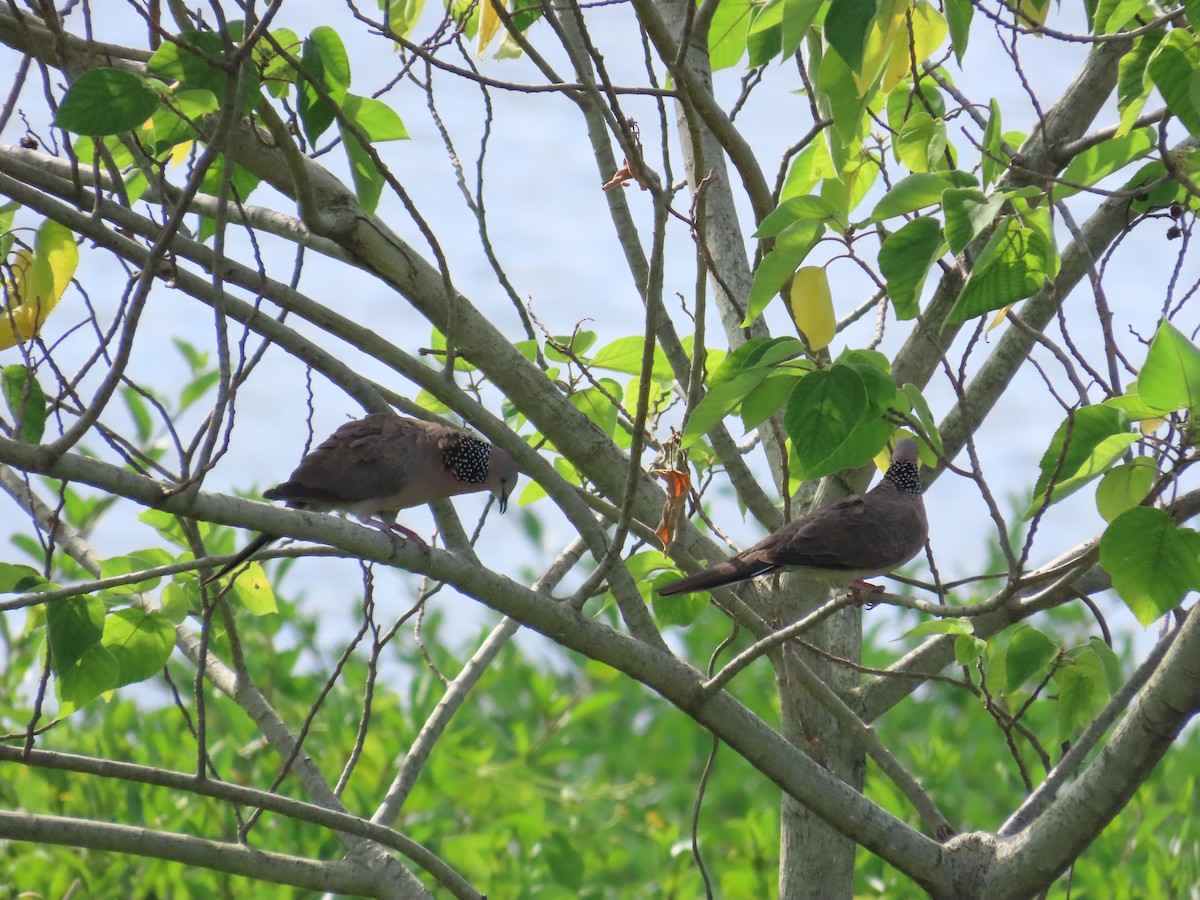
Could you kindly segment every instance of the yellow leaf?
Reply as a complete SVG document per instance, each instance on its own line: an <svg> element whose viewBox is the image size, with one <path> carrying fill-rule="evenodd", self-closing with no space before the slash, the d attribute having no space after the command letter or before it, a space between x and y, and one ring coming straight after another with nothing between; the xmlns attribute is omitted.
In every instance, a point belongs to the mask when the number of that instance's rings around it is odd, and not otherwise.
<svg viewBox="0 0 1200 900"><path fill-rule="evenodd" d="M948 33L947 23L941 13L925 0L921 0L913 9L911 21L911 49L910 44L910 30L906 25L902 37L893 46L890 59L881 84L881 93L888 93L910 72L914 55L918 65L928 59L941 45Z"/></svg>
<svg viewBox="0 0 1200 900"><path fill-rule="evenodd" d="M874 19L864 47L863 60L859 71L854 74L854 78L859 97L864 96L875 82L884 63L890 56L905 19L905 10L908 4L903 0L883 0Z"/></svg>
<svg viewBox="0 0 1200 900"><path fill-rule="evenodd" d="M498 0L483 0L480 12L479 28L477 38L477 56L482 59L486 48L501 26L501 21L497 11Z"/></svg>
<svg viewBox="0 0 1200 900"><path fill-rule="evenodd" d="M22 247L16 249L9 264L13 277L10 287L10 296L14 298L19 302L26 297L29 273L34 263L34 257L32 251Z"/></svg>
<svg viewBox="0 0 1200 900"><path fill-rule="evenodd" d="M36 243L37 256L40 264L45 266L49 279L48 288L51 305L57 302L65 292L77 267L78 261L78 248L75 242L75 235L68 227L52 220L47 220L40 229Z"/></svg>
<svg viewBox="0 0 1200 900"><path fill-rule="evenodd" d="M1021 0L1015 3L1008 0L1005 4L1019 13L1017 24L1021 26L1029 27L1034 25L1039 26L1043 25L1047 17L1050 5L1050 0Z"/></svg>
<svg viewBox="0 0 1200 900"><path fill-rule="evenodd" d="M13 265L15 276L13 297L20 302L14 307L0 311L0 349L6 349L37 335L46 319L68 286L78 264L78 249L74 241L74 234L66 226L48 219L39 230L33 256L24 250L18 250Z"/></svg>
<svg viewBox="0 0 1200 900"><path fill-rule="evenodd" d="M190 154L194 143L193 141L186 141L172 147L168 162L171 167L177 166L185 161Z"/></svg>
<svg viewBox="0 0 1200 900"><path fill-rule="evenodd" d="M999 309L987 329L986 334L989 334L1003 323L1006 319L1007 314L1012 308L1014 304L1010 304Z"/></svg>
<svg viewBox="0 0 1200 900"><path fill-rule="evenodd" d="M14 309L0 310L0 350L7 349L30 338L36 333L38 325L37 308L35 303L24 303Z"/></svg>
<svg viewBox="0 0 1200 900"><path fill-rule="evenodd" d="M827 274L824 268L819 266L805 266L797 270L793 278L789 296L791 310L796 323L813 350L819 350L828 346L836 332L836 321Z"/></svg>

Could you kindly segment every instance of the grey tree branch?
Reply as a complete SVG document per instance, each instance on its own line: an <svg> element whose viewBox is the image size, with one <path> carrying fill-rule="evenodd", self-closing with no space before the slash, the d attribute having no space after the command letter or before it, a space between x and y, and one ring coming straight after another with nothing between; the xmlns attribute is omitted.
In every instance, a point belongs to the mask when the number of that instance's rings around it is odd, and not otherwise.
<svg viewBox="0 0 1200 900"><path fill-rule="evenodd" d="M0 811L0 839L71 846L162 859L244 876L258 880L316 890L333 890L349 895L378 896L375 875L352 861L319 862L300 857L251 849L239 844L215 841L126 825L23 812ZM422 892L395 893L396 898L428 896Z"/></svg>
<svg viewBox="0 0 1200 900"><path fill-rule="evenodd" d="M479 900L480 896L462 877L437 856L416 842L391 829L336 810L292 799L279 794L152 767L51 751L35 750L29 752L0 743L0 759L12 763L157 786L192 794L217 798L230 803L269 811L376 842L402 853L431 874L456 897Z"/></svg>

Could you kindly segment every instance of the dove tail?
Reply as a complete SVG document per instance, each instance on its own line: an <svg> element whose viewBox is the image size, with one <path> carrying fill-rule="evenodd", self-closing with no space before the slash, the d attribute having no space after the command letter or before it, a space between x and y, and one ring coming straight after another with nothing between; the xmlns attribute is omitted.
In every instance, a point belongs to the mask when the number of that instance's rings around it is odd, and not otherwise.
<svg viewBox="0 0 1200 900"><path fill-rule="evenodd" d="M717 564L692 575L666 585L654 592L662 597L703 590L709 590L747 580L774 570L777 566L767 562L730 559Z"/></svg>
<svg viewBox="0 0 1200 900"><path fill-rule="evenodd" d="M233 559L209 577L202 580L201 585L206 585L223 577L243 564L261 549L277 539L276 535L260 534L235 555Z"/></svg>

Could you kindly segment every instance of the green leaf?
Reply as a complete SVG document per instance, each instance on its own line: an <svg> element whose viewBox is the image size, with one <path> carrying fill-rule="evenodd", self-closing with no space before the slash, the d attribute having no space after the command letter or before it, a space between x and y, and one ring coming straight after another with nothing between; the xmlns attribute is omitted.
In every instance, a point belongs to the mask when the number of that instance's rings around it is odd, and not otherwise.
<svg viewBox="0 0 1200 900"><path fill-rule="evenodd" d="M777 371L780 364L799 356L804 352L804 345L797 338L758 338L747 342L725 358L710 378L709 390L690 416L685 427L682 442L684 448L689 447L727 415L768 376ZM811 368L811 363L804 361L789 367Z"/></svg>
<svg viewBox="0 0 1200 900"><path fill-rule="evenodd" d="M1005 202L1004 194L994 193L989 196L976 189L947 189L942 196L943 210L946 218L945 235L951 251L956 257L980 234L992 224Z"/></svg>
<svg viewBox="0 0 1200 900"><path fill-rule="evenodd" d="M797 338L789 337L779 338L758 338L752 339L727 355L712 374L709 381L710 390L732 379L737 375L752 368L763 367L773 367L801 356L805 353L804 344Z"/></svg>
<svg viewBox="0 0 1200 900"><path fill-rule="evenodd" d="M44 433L47 405L44 393L33 372L23 364L13 364L4 367L0 375L4 397L17 427L15 429L20 439L26 443L35 444L39 443Z"/></svg>
<svg viewBox="0 0 1200 900"><path fill-rule="evenodd" d="M709 605L711 592L707 590L693 592L666 597L651 593L651 605L656 621L662 626L689 626L700 616ZM651 591L655 590L681 577L682 573L660 575L653 580Z"/></svg>
<svg viewBox="0 0 1200 900"><path fill-rule="evenodd" d="M198 611L202 608L197 581L193 578L187 584L174 581L165 585L160 595L162 605L160 611L170 621L175 624L180 624L191 614Z"/></svg>
<svg viewBox="0 0 1200 900"><path fill-rule="evenodd" d="M734 0L719 4L713 17L708 36L709 54L713 71L736 65L745 53L747 33L750 23L753 4L747 0Z"/></svg>
<svg viewBox="0 0 1200 900"><path fill-rule="evenodd" d="M253 561L234 579L231 597L255 616L263 616L278 612L276 600L270 583L261 565Z"/></svg>
<svg viewBox="0 0 1200 900"><path fill-rule="evenodd" d="M803 479L815 478L835 470L826 464L848 439L869 407L867 389L862 377L853 366L836 364L829 369L811 372L798 381L789 399L784 419L786 429L792 440L793 448Z"/></svg>
<svg viewBox="0 0 1200 900"><path fill-rule="evenodd" d="M850 156L843 164L836 178L827 179L821 184L820 193L823 198L833 205L838 212L838 221L847 221L850 215L860 204L870 191L879 174L879 167L866 161L868 157L861 152L861 142L857 137L851 146L846 148Z"/></svg>
<svg viewBox="0 0 1200 900"><path fill-rule="evenodd" d="M618 412L613 400L606 393L619 402L622 398L623 387L613 379L601 378L598 383L605 389L590 388L572 393L569 397L569 401L580 410L606 434L611 437L616 434L617 428Z"/></svg>
<svg viewBox="0 0 1200 900"><path fill-rule="evenodd" d="M838 52L825 52L818 64L816 81L818 107L822 115L833 119L833 128L825 132L836 178L844 180L851 161L858 156L857 150L861 145L864 129L864 113L874 95L874 89L860 95L853 72Z"/></svg>
<svg viewBox="0 0 1200 900"><path fill-rule="evenodd" d="M127 575L171 564L175 559L170 553L161 548L149 548L132 554L100 560L100 577L105 579ZM140 593L153 589L161 579L161 575L137 582L107 589L109 593L118 594Z"/></svg>
<svg viewBox="0 0 1200 900"><path fill-rule="evenodd" d="M630 336L614 340L599 350L590 361L592 366L631 375L640 375L642 366L642 358L645 341L641 336ZM659 381L670 382L673 378L673 372L667 359L661 348L656 347L652 369L652 377Z"/></svg>
<svg viewBox="0 0 1200 900"><path fill-rule="evenodd" d="M97 136L119 134L137 129L153 115L160 102L158 93L137 74L121 69L100 67L83 71L70 86L55 115L55 125L78 134Z"/></svg>
<svg viewBox="0 0 1200 900"><path fill-rule="evenodd" d="M855 369L863 380L868 396L869 415L882 414L896 399L896 386L891 376L890 361L883 353L873 350L846 348L834 363L834 367L849 366Z"/></svg>
<svg viewBox="0 0 1200 900"><path fill-rule="evenodd" d="M189 550L191 545L180 524L178 518L173 514L160 510L148 509L138 514L138 520L150 526L162 537L184 550Z"/></svg>
<svg viewBox="0 0 1200 900"><path fill-rule="evenodd" d="M1072 184L1090 186L1135 160L1144 157L1157 146L1157 133L1155 128L1147 127L1125 135L1112 138L1088 149L1074 158L1063 174L1063 181L1069 183L1055 184L1053 197L1057 200L1064 199L1079 191Z"/></svg>
<svg viewBox="0 0 1200 900"><path fill-rule="evenodd" d="M786 405L797 380L805 374L801 369L788 367L771 374L744 397L740 410L744 429L748 432L755 428Z"/></svg>
<svg viewBox="0 0 1200 900"><path fill-rule="evenodd" d="M114 688L152 678L163 669L174 647L175 631L173 624L166 616L158 612L147 612L133 607L112 612L105 618L102 643L117 663L119 673Z"/></svg>
<svg viewBox="0 0 1200 900"><path fill-rule="evenodd" d="M944 451L942 442L936 421L925 398L918 387L911 383L907 383L901 388L916 413L927 438L938 455L942 455Z"/></svg>
<svg viewBox="0 0 1200 900"><path fill-rule="evenodd" d="M1167 171L1166 167L1161 161L1155 160L1143 164L1124 186L1124 190L1128 191L1134 196L1129 208L1132 213L1142 214L1167 207L1172 203L1186 199L1186 194L1181 187Z"/></svg>
<svg viewBox="0 0 1200 900"><path fill-rule="evenodd" d="M186 362L192 376L198 375L209 368L209 358L208 354L199 350L192 344L180 338L176 337L171 340L176 349Z"/></svg>
<svg viewBox="0 0 1200 900"><path fill-rule="evenodd" d="M368 213L374 213L386 182L384 176L366 148L354 134L339 126L339 130L350 167L357 197L364 210Z"/></svg>
<svg viewBox="0 0 1200 900"><path fill-rule="evenodd" d="M407 140L409 135L399 115L387 104L375 99L346 93L342 105L342 109L345 116L363 130L370 142L375 143L394 140Z"/></svg>
<svg viewBox="0 0 1200 900"><path fill-rule="evenodd" d="M974 636L973 624L969 618L936 618L922 623L905 633L904 637L920 637L928 635L945 634Z"/></svg>
<svg viewBox="0 0 1200 900"><path fill-rule="evenodd" d="M753 237L760 238L775 237L789 226L803 219L827 220L836 218L838 211L829 201L818 195L807 194L785 200L771 213L763 219Z"/></svg>
<svg viewBox="0 0 1200 900"><path fill-rule="evenodd" d="M188 383L180 392L179 407L180 411L185 410L202 397L220 381L220 371L212 370L198 376Z"/></svg>
<svg viewBox="0 0 1200 900"><path fill-rule="evenodd" d="M796 474L800 480L809 480L844 470L857 468L870 464L885 446L894 429L892 423L869 413L850 432L844 442L829 456L811 468L804 468L801 457L797 457Z"/></svg>
<svg viewBox="0 0 1200 900"><path fill-rule="evenodd" d="M16 214L22 207L17 201L9 201L0 204L0 259L7 259L15 241L15 235L12 230L12 225ZM81 142L88 139L81 139Z"/></svg>
<svg viewBox="0 0 1200 900"><path fill-rule="evenodd" d="M1055 265L1054 251L1040 230L1020 226L1016 217L1007 217L995 231L978 258L947 320L949 324L958 324L974 317L1032 296L1040 290Z"/></svg>
<svg viewBox="0 0 1200 900"><path fill-rule="evenodd" d="M1140 504L1148 494L1158 474L1158 469L1149 457L1136 457L1130 461L1115 467L1105 474L1097 487L1096 496L1097 509L1106 522L1112 522L1124 512Z"/></svg>
<svg viewBox="0 0 1200 900"><path fill-rule="evenodd" d="M234 164L230 178L231 194L241 201L246 200L260 181L255 175L243 166ZM231 161L223 154L216 158L207 170L201 184L200 191L214 197L218 195L226 167ZM202 217L199 235L201 240L207 240L214 232L214 221L208 217Z"/></svg>
<svg viewBox="0 0 1200 900"><path fill-rule="evenodd" d="M279 100L286 95L288 86L296 81L295 71L287 57L295 58L301 51L302 43L296 32L288 28L271 29L272 43L264 40L258 41L254 48L254 58L262 77L270 93ZM272 44L278 44L282 52L277 52ZM396 20L392 19L391 26L396 29Z"/></svg>
<svg viewBox="0 0 1200 900"><path fill-rule="evenodd" d="M54 672L60 675L79 662L88 650L99 643L102 637L105 614L104 604L98 598L81 596L53 600L45 605L46 622Z"/></svg>
<svg viewBox="0 0 1200 900"><path fill-rule="evenodd" d="M726 382L717 385L709 390L693 410L687 421L681 442L681 446L686 449L720 422L726 415L730 414L739 403L771 373L765 366L743 372Z"/></svg>
<svg viewBox="0 0 1200 900"><path fill-rule="evenodd" d="M988 122L985 129L982 152L981 170L984 186L991 186L1004 169L1008 158L1003 146L1002 116L999 102L994 98L990 101Z"/></svg>
<svg viewBox="0 0 1200 900"><path fill-rule="evenodd" d="M0 562L0 593L26 593L46 584L45 578L36 570L28 566L8 563Z"/></svg>
<svg viewBox="0 0 1200 900"><path fill-rule="evenodd" d="M858 350L844 350L830 371L845 369L853 370L861 380L866 393L866 402L857 421L850 426L844 440L825 457L818 457L820 446L815 447L802 437L798 443L793 434L793 455L796 461L796 475L802 479L814 478L849 468L855 468L870 463L884 446L894 430L894 426L881 417L892 405L907 413L905 396L898 391L891 376L888 359L878 351Z"/></svg>
<svg viewBox="0 0 1200 900"><path fill-rule="evenodd" d="M878 203L871 216L871 220L876 222L915 211L924 207L935 205L941 202L943 192L950 188L975 186L975 179L967 173L957 172L939 173L915 173L899 181Z"/></svg>
<svg viewBox="0 0 1200 900"><path fill-rule="evenodd" d="M838 0L831 4L826 15L824 32L825 38L851 70L858 71L862 67L867 36L876 13L877 6L875 0Z"/></svg>
<svg viewBox="0 0 1200 900"><path fill-rule="evenodd" d="M548 341L545 345L544 350L547 359L557 362L565 363L573 362L572 353L577 357L581 356L594 345L598 336L593 330L578 329L571 334L552 335L554 345ZM569 353L559 349L555 344L568 349ZM439 349L444 349L445 345L443 336L443 343Z"/></svg>
<svg viewBox="0 0 1200 900"><path fill-rule="evenodd" d="M146 65L148 70L168 83L178 81L183 88L207 90L224 103L228 74L220 65L228 60L225 38L217 32L191 30L179 34L179 42L164 41ZM260 78L257 67L249 66L244 69L247 80L245 102L246 112L250 111L258 101Z"/></svg>
<svg viewBox="0 0 1200 900"><path fill-rule="evenodd" d="M1107 681L1101 664L1090 648L1084 648L1085 653L1073 652L1066 663L1057 670L1053 679L1057 689L1059 721L1058 740L1060 744L1070 741L1094 716L1107 700Z"/></svg>
<svg viewBox="0 0 1200 900"><path fill-rule="evenodd" d="M682 575L670 560L659 551L651 549L634 554L628 559L627 564L630 574L642 593L649 601L656 620L664 627L671 625L688 626L709 606L709 591L700 591L668 597L659 597L654 591L666 584L679 579Z"/></svg>
<svg viewBox="0 0 1200 900"><path fill-rule="evenodd" d="M1132 382L1126 386L1126 392L1122 395L1106 399L1102 404L1125 412L1131 420L1137 422L1163 418L1169 411L1152 406L1144 401L1139 394L1137 382Z"/></svg>
<svg viewBox="0 0 1200 900"><path fill-rule="evenodd" d="M1148 9L1145 0L1100 0L1094 4L1094 11L1092 15L1092 26L1094 34L1113 34L1126 28L1134 18Z"/></svg>
<svg viewBox="0 0 1200 900"><path fill-rule="evenodd" d="M219 108L218 98L210 91L203 89L180 89L165 97L162 104L152 117L152 142L143 141L151 155L159 157L178 144L197 139L199 134L194 124L208 114L216 112Z"/></svg>
<svg viewBox="0 0 1200 900"><path fill-rule="evenodd" d="M963 666L973 665L983 655L987 648L987 642L974 636L961 635L955 639L954 648L955 658L958 665Z"/></svg>
<svg viewBox="0 0 1200 900"><path fill-rule="evenodd" d="M1117 593L1144 626L1148 626L1162 615L1178 606L1189 591L1200 589L1200 534L1180 528L1164 510L1146 507L1136 507L1126 511L1108 526L1100 541L1100 564L1110 575Z"/></svg>
<svg viewBox="0 0 1200 900"><path fill-rule="evenodd" d="M920 112L937 117L945 117L945 101L939 89L929 80L923 80L917 88L908 89L908 85L891 91L886 101L886 110L888 125L898 133L908 118L916 112Z"/></svg>
<svg viewBox="0 0 1200 900"><path fill-rule="evenodd" d="M1110 695L1118 690L1124 682L1120 661L1115 652L1100 637L1093 636L1088 639L1088 645L1102 666Z"/></svg>
<svg viewBox="0 0 1200 900"><path fill-rule="evenodd" d="M791 58L796 52L821 8L823 0L783 0L782 37L781 55L785 58Z"/></svg>
<svg viewBox="0 0 1200 900"><path fill-rule="evenodd" d="M1166 102L1168 107L1193 136L1200 136L1200 106L1193 91L1193 82L1197 71L1200 67L1200 48L1194 35L1182 29L1173 29L1156 49L1148 64L1148 70L1151 78Z"/></svg>
<svg viewBox="0 0 1200 900"><path fill-rule="evenodd" d="M918 301L927 275L943 246L941 225L938 220L930 217L917 217L886 237L881 246L878 258L880 269L886 280L888 292L899 320L914 319L919 311Z"/></svg>
<svg viewBox="0 0 1200 900"><path fill-rule="evenodd" d="M905 121L895 138L893 146L897 159L915 173L933 172L947 168L947 160L945 154L947 146L945 122L940 119L936 119L923 110L913 110Z"/></svg>
<svg viewBox="0 0 1200 900"><path fill-rule="evenodd" d="M781 194L781 201L809 194L817 185L822 183L827 179L837 179L838 173L833 162L828 141L818 139L813 141L793 159Z"/></svg>
<svg viewBox="0 0 1200 900"><path fill-rule="evenodd" d="M346 93L342 105L344 115L365 132L369 141L373 143L384 141L408 139L408 134L399 116L388 105L377 100ZM383 174L372 158L366 147L356 135L339 123L339 129L342 135L359 201L368 212L374 212L380 198L385 181Z"/></svg>
<svg viewBox="0 0 1200 900"><path fill-rule="evenodd" d="M945 0L943 4L948 26L952 45L957 61L961 67L968 44L970 35L970 27L974 10L974 6L971 0Z"/></svg>
<svg viewBox="0 0 1200 900"><path fill-rule="evenodd" d="M1164 320L1160 325L1152 341L1138 380L1138 392L1142 401L1159 410L1168 411L1197 408L1200 403L1200 350L1169 322Z"/></svg>
<svg viewBox="0 0 1200 900"><path fill-rule="evenodd" d="M1008 645L1005 662L1007 690L1011 692L1042 671L1057 655L1060 649L1057 643L1045 634L1032 626L1023 623L1016 628Z"/></svg>
<svg viewBox="0 0 1200 900"><path fill-rule="evenodd" d="M82 656L68 667L56 670L58 681L58 692L61 700L78 708L97 696L116 687L119 674L119 665L109 650L102 645L97 643L84 652Z"/></svg>
<svg viewBox="0 0 1200 900"><path fill-rule="evenodd" d="M1100 474L1124 453L1129 446L1138 440L1138 435L1129 431L1129 420L1121 411L1101 405L1092 405L1073 412L1060 425L1040 463L1040 470L1028 515L1032 515L1046 499L1046 491L1054 480L1049 504L1060 501ZM1063 450L1069 434L1069 444Z"/></svg>
<svg viewBox="0 0 1200 900"><path fill-rule="evenodd" d="M301 59L301 66L310 78L322 87L333 103L340 103L345 96L350 82L350 69L348 56L340 37L335 30L327 26L319 26L305 39ZM298 111L306 137L311 145L327 130L336 117L331 103L320 96L308 78L298 85Z"/></svg>
<svg viewBox="0 0 1200 900"><path fill-rule="evenodd" d="M783 4L782 0L772 0L766 7L753 7L751 13L752 19L747 32L746 45L748 63L751 68L762 67L782 53L782 14Z"/></svg>
<svg viewBox="0 0 1200 900"><path fill-rule="evenodd" d="M1132 49L1121 57L1118 67L1117 93L1120 116L1120 126L1117 133L1118 137L1128 132L1140 114L1153 88L1153 82L1148 73L1148 61L1166 34L1159 29L1138 37Z"/></svg>
<svg viewBox="0 0 1200 900"><path fill-rule="evenodd" d="M787 281L824 233L825 226L821 220L805 219L796 222L784 229L777 239L775 248L766 254L757 267L747 301L747 313L741 327L745 328L754 322Z"/></svg>

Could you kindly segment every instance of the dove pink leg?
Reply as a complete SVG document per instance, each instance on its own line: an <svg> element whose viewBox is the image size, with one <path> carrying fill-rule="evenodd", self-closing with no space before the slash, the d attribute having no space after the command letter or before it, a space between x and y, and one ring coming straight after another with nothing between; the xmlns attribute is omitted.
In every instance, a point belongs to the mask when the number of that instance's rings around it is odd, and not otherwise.
<svg viewBox="0 0 1200 900"><path fill-rule="evenodd" d="M385 532L395 540L399 538L403 540L411 540L417 545L417 549L422 553L428 555L430 547L421 536L406 527L396 523L390 523L378 518L369 517L362 520L365 524L369 524Z"/></svg>

